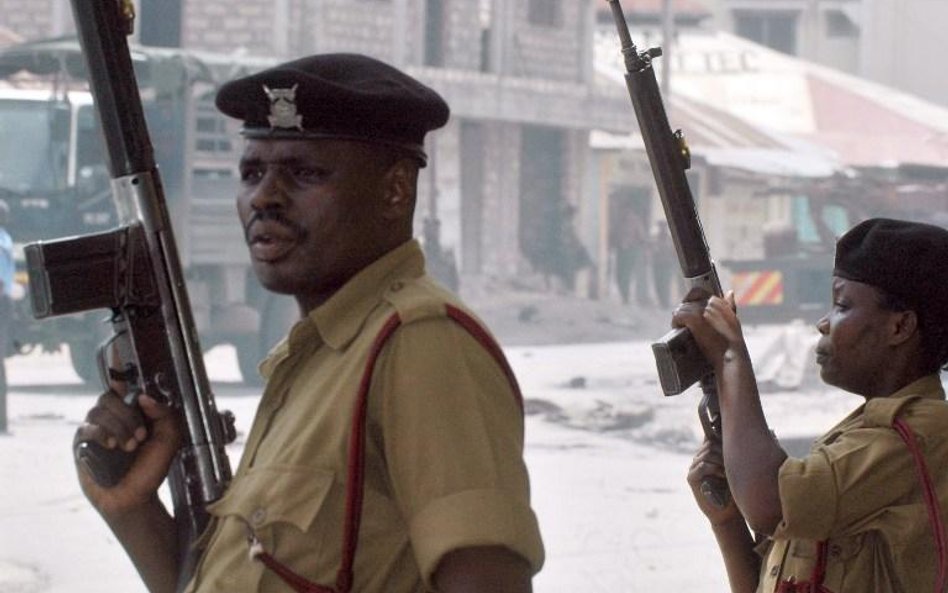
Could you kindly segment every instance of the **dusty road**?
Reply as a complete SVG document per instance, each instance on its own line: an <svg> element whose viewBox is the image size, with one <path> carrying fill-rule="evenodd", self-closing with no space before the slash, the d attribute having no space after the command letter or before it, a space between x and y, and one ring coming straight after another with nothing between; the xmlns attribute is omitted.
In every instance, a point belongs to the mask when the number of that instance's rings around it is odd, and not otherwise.
<svg viewBox="0 0 948 593"><path fill-rule="evenodd" d="M684 476L701 431L694 414L698 396L691 392L675 398L663 398L659 394L647 341L559 346L519 346L506 348L527 400L527 461L530 468L533 498L547 547L547 564L534 582L537 593L657 591L725 592L726 587L716 548L685 487ZM117 543L83 499L74 478L69 445L76 426L95 397L94 391L81 385L63 355L34 355L10 359L9 433L0 439L0 593L136 593L144 590ZM806 438L859 403L849 396L824 394L820 391L769 392L764 403L778 436ZM235 411L241 434L229 452L236 463L258 394L240 383L233 350L223 347L211 351L206 359L220 408ZM777 335L774 330L748 331L752 349L763 350Z"/></svg>

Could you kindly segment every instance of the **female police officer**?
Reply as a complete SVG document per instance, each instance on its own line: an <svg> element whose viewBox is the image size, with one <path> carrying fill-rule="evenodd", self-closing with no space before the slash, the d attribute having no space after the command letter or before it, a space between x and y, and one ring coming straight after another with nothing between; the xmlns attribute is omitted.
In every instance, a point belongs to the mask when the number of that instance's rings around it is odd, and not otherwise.
<svg viewBox="0 0 948 593"><path fill-rule="evenodd" d="M696 455L688 478L702 512L708 517L722 553L733 592L887 592L943 590L945 564L943 517L948 506L948 408L938 372L948 361L948 231L935 226L885 219L870 219L856 226L838 240L832 289L832 309L816 325L821 335L816 352L824 382L864 397L867 401L815 442L809 454L802 459L788 458L768 428L731 294L726 299L712 298L707 304L685 303L675 312L673 323L688 327L715 368L721 406L723 446L706 442ZM700 494L701 479L711 475L727 477L733 500L721 509Z"/></svg>

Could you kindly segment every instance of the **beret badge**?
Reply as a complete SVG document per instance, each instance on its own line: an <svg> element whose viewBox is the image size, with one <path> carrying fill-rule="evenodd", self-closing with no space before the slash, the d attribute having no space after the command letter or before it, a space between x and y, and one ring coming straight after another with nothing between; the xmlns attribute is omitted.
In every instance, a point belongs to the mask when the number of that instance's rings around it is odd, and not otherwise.
<svg viewBox="0 0 948 593"><path fill-rule="evenodd" d="M298 84L290 88L275 88L271 89L267 85L263 85L263 89L270 103L270 113L268 120L271 128L294 128L302 130L302 116L297 113L297 106L295 100Z"/></svg>

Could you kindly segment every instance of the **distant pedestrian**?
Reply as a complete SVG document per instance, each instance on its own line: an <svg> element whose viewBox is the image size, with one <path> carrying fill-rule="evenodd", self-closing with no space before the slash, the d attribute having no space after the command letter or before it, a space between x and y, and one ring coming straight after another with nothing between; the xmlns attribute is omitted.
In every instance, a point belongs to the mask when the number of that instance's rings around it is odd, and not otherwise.
<svg viewBox="0 0 948 593"><path fill-rule="evenodd" d="M12 323L12 292L14 284L15 263L14 259L12 238L7 229L9 222L9 205L4 201L0 199L0 434L7 432L7 380L5 366L5 358L8 352L11 339L10 332Z"/></svg>
<svg viewBox="0 0 948 593"><path fill-rule="evenodd" d="M654 233L651 239L650 259L652 278L657 304L662 308L667 308L671 302L670 295L672 288L672 278L676 276L678 261L674 245L667 224L663 219L656 222ZM677 281L675 288L677 293ZM678 298L676 293L673 297Z"/></svg>
<svg viewBox="0 0 948 593"><path fill-rule="evenodd" d="M630 201L621 201L616 209L612 220L613 224L610 235L610 243L615 255L616 281L623 304L629 304L633 283L637 305L644 306L649 305L647 271L648 229L645 218Z"/></svg>

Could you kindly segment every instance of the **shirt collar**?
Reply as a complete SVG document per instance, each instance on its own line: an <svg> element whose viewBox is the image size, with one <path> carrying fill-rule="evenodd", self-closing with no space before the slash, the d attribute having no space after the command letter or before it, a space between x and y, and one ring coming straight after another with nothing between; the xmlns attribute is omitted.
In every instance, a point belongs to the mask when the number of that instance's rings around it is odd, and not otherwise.
<svg viewBox="0 0 948 593"><path fill-rule="evenodd" d="M323 341L333 349L343 349L354 339L369 315L378 305L384 293L396 279L421 277L424 272L424 255L417 240L412 239L389 252L359 272L327 301L309 314L308 319L314 323Z"/></svg>
<svg viewBox="0 0 948 593"><path fill-rule="evenodd" d="M351 342L369 315L377 306L383 294L396 279L420 277L424 272L424 255L417 241L412 239L389 252L359 272L328 300L294 325L287 336L273 348L259 367L262 376L269 378L278 364L303 345L311 347L324 343L336 350L342 349Z"/></svg>
<svg viewBox="0 0 948 593"><path fill-rule="evenodd" d="M849 426L856 422L870 426L891 426L894 419L912 399L945 400L945 393L938 373L919 378L893 393L887 396L871 398L866 401L819 439L821 444L828 444L834 441L845 431L845 427Z"/></svg>
<svg viewBox="0 0 948 593"><path fill-rule="evenodd" d="M917 396L926 399L945 399L945 392L939 374L935 373L918 379L898 390L889 396L891 398L901 398L909 396Z"/></svg>

